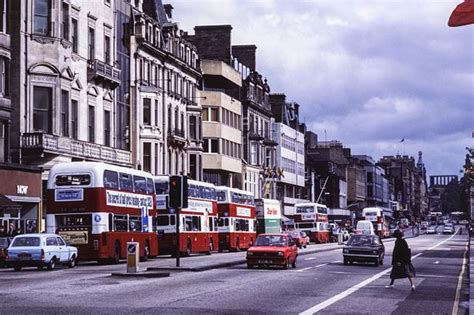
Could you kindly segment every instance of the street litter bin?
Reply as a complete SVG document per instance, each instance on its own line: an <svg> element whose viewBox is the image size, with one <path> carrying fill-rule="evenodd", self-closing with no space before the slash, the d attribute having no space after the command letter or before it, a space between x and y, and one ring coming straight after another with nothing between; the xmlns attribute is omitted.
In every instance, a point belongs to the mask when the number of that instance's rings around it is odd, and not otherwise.
<svg viewBox="0 0 474 315"><path fill-rule="evenodd" d="M139 243L137 242L127 242L127 273L137 273L139 270L139 252L140 254L139 247Z"/></svg>

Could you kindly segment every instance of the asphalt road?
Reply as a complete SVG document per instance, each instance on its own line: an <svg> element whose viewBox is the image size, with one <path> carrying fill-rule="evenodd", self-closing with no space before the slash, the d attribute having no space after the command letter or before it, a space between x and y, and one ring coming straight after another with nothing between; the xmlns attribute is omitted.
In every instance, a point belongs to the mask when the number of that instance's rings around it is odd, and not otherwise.
<svg viewBox="0 0 474 315"><path fill-rule="evenodd" d="M0 270L0 314L46 313L53 314L81 314L85 313L104 314L139 313L184 314L208 313L215 314L253 314L257 313L282 314L308 313L339 314L452 314L454 305L459 306L457 313L464 314L467 303L467 272L460 282L460 276L467 243L467 235L438 235L422 235L407 240L414 256L413 263L417 271L416 290L412 293L407 279L397 280L393 289L386 289L384 285L388 284L393 241L385 241L386 257L383 265L378 267L364 264L343 265L341 249L327 246L327 250L299 257L297 268L288 270L272 269L248 269L243 265L200 272L173 272L169 278L149 279L123 279L109 276L109 272L126 269L124 264L116 266L83 265L72 269L64 268L50 272L46 271L39 272L33 269L16 272L9 270ZM219 255L191 258L195 260L219 259ZM168 260L160 258L146 264L155 265ZM243 254L236 253L237 258Z"/></svg>

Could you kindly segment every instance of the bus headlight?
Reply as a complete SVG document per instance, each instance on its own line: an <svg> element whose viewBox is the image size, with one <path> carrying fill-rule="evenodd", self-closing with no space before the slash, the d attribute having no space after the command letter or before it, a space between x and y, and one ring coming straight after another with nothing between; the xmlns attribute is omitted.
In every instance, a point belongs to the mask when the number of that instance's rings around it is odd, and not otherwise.
<svg viewBox="0 0 474 315"><path fill-rule="evenodd" d="M278 256L282 257L283 255L284 257L284 252L278 252Z"/></svg>

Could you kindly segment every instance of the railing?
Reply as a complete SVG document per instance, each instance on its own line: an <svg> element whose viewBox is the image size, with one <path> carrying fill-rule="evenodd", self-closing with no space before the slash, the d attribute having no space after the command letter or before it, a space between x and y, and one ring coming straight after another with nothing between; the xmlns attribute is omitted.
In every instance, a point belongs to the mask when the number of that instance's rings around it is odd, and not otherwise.
<svg viewBox="0 0 474 315"><path fill-rule="evenodd" d="M89 73L91 73L95 79L95 77L100 77L111 82L113 86L118 86L121 82L120 78L121 70L100 60L95 59L89 61Z"/></svg>
<svg viewBox="0 0 474 315"><path fill-rule="evenodd" d="M115 163L124 164L131 164L131 156L130 152L97 144L59 136L41 133L25 133L22 137L22 150L29 150L34 149L59 154L65 154L80 158L98 160Z"/></svg>

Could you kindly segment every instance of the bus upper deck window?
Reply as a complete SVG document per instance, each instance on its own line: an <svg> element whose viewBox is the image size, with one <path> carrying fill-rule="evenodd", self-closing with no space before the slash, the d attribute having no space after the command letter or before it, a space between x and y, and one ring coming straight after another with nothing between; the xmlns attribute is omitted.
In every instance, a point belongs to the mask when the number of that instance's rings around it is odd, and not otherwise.
<svg viewBox="0 0 474 315"><path fill-rule="evenodd" d="M128 174L120 173L120 190L122 190L132 192L133 190L133 188L132 175Z"/></svg>
<svg viewBox="0 0 474 315"><path fill-rule="evenodd" d="M133 176L134 190L135 192L142 193L146 193L147 189L146 183L146 179L144 177L138 176L134 175L136 176Z"/></svg>
<svg viewBox="0 0 474 315"><path fill-rule="evenodd" d="M56 186L87 186L91 183L90 175L86 174L80 174L76 175L60 175L56 176L56 180L55 182Z"/></svg>
<svg viewBox="0 0 474 315"><path fill-rule="evenodd" d="M104 186L105 188L109 188L118 189L118 173L113 171L107 170L105 170L104 173Z"/></svg>
<svg viewBox="0 0 474 315"><path fill-rule="evenodd" d="M155 191L154 187L153 180L149 178L147 178L146 181L147 189L147 193L149 194L153 194Z"/></svg>

